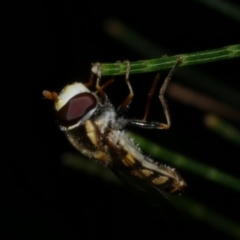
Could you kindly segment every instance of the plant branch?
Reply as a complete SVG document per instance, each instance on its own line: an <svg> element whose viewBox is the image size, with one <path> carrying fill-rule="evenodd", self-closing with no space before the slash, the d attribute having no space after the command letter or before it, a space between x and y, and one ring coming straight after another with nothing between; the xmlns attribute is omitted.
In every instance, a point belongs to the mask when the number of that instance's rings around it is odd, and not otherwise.
<svg viewBox="0 0 240 240"><path fill-rule="evenodd" d="M166 56L157 59L141 60L134 62L130 62L130 74L143 73L159 71L165 69L169 69L173 67L179 57L183 58L180 66L186 66L199 64L211 62L228 59L240 57L240 44L236 45L233 45L217 49L203 51L199 52L184 54L180 54L173 56L168 57ZM126 63L122 62L118 63L101 63L100 66L101 75L103 76L124 75L126 72ZM99 66L98 68L99 63L94 63L92 67L92 71L94 74L98 74Z"/></svg>

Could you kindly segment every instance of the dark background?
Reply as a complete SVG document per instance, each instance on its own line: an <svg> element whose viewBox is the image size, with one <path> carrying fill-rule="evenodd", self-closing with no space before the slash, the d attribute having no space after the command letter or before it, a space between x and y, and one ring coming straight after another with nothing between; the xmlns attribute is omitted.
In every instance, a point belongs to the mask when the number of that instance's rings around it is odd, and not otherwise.
<svg viewBox="0 0 240 240"><path fill-rule="evenodd" d="M128 59L133 61L183 53L202 51L240 43L239 21L197 1L172 1L160 3L145 2L132 8L126 2L112 2L107 5L103 2L60 1L54 5L44 0L25 5L21 4L12 6L7 17L9 24L8 33L9 41L5 48L9 53L11 68L4 83L10 85L4 89L4 99L9 99L4 117L7 122L2 129L8 133L5 138L3 163L7 162L6 175L3 184L5 190L3 196L4 201L2 217L4 240L14 235L24 239L108 239L133 237L137 239L172 238L186 239L197 236L203 238L210 234L214 237L224 236L229 239L233 236L221 232L220 227L209 224L186 213L177 226L168 220L176 217L171 209L162 211L147 202L120 185L108 182L97 176L65 166L61 160L63 154L67 152L76 152L56 125L53 105L42 97L43 89L59 91L67 84L76 81L88 81L92 61L111 62ZM172 118L172 128L166 132L136 129L132 130L170 150L178 152L236 177L240 175L239 164L239 146L228 141L207 129L202 122L207 112L182 103L167 96ZM211 182L184 170L178 169L187 181L188 188L184 196L194 199L222 217L239 223L239 193ZM191 67L240 92L239 77L240 58ZM109 35L103 27L112 19L116 19L163 50L160 55L148 55L148 45L143 45L141 52ZM129 113L131 117L141 117L143 113L144 99L156 73L130 75L136 95L136 99ZM116 78L115 83L106 91L115 105L120 104L128 92L121 84L123 76ZM175 74L172 81L204 94L208 94L208 89L203 90ZM164 120L161 105L156 105L158 110L153 111L151 118ZM239 121L225 119L239 129ZM216 96L209 96L217 100L226 92L217 92ZM190 67L178 68L178 72L187 71ZM240 106L236 104L230 105L238 111ZM169 71L162 71L162 79Z"/></svg>

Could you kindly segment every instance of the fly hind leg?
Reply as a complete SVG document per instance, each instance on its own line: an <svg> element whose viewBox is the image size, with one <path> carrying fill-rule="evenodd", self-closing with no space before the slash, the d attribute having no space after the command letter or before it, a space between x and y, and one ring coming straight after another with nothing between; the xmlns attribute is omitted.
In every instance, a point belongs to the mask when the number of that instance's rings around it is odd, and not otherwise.
<svg viewBox="0 0 240 240"><path fill-rule="evenodd" d="M154 122L148 122L146 121L149 111L153 94L154 94L156 87L160 77L158 73L155 79L151 89L148 95L148 99L146 104L144 116L142 120L134 120L136 119L129 120L128 124L139 127L143 128L154 129L169 129L171 124L170 116L165 98L164 99L164 94L169 83L177 67L181 64L183 58L179 57L176 63L170 71L169 73L165 79L163 84L159 92L159 98L161 102L164 112L166 119L166 123Z"/></svg>

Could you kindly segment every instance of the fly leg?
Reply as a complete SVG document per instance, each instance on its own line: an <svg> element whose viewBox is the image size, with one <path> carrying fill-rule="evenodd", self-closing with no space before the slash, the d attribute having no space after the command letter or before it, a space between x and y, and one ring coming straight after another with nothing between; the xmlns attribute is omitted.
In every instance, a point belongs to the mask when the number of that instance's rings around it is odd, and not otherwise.
<svg viewBox="0 0 240 240"><path fill-rule="evenodd" d="M95 92L98 93L99 93L102 103L106 100L106 95L103 90L109 85L114 82L114 79L111 79L103 84L104 85L100 86L101 76L101 64L97 62L98 63L93 64L92 68L92 70L93 68L96 73L97 77L96 83L96 87L95 85L97 91ZM91 74L89 82L86 83L85 86L88 87L92 85L93 81L93 74Z"/></svg>
<svg viewBox="0 0 240 240"><path fill-rule="evenodd" d="M129 94L128 95L121 105L118 107L117 112L118 116L122 115L129 107L131 103L132 99L134 96L134 95L131 84L129 80L130 64L130 62L129 61L125 61L126 63L126 68L125 81L127 85L129 90Z"/></svg>
<svg viewBox="0 0 240 240"><path fill-rule="evenodd" d="M166 119L166 123L154 122L150 122L146 121L149 111L151 103L152 97L155 91L158 80L159 82L160 75L158 74L155 79L151 89L148 95L148 99L146 105L144 116L142 120L133 119L129 120L128 124L138 127L150 129L169 129L171 124L170 116L165 98L164 99L164 94L169 83L175 71L182 61L182 57L179 57L176 63L170 71L166 78L165 79L163 84L159 92L159 98L163 108Z"/></svg>
<svg viewBox="0 0 240 240"><path fill-rule="evenodd" d="M158 83L160 79L160 74L158 73L155 78L152 86L149 93L148 92L148 96L145 108L144 116L142 120L140 121L146 122L148 114L149 114L149 112L151 105L152 98L154 94Z"/></svg>
<svg viewBox="0 0 240 240"><path fill-rule="evenodd" d="M89 80L89 81L84 84L87 88L91 87L93 83L93 74L91 74Z"/></svg>

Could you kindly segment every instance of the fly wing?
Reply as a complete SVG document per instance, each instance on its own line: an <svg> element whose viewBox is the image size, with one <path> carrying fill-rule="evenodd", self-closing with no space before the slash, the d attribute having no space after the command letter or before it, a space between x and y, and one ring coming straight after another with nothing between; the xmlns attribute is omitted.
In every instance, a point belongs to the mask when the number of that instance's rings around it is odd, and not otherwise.
<svg viewBox="0 0 240 240"><path fill-rule="evenodd" d="M169 188L172 183L172 179L168 179L167 177L161 175L157 172L150 170L143 166L141 162L143 158L147 158L134 146L131 146L137 151L141 160L134 158L133 154L131 154L131 151L129 152L120 145L115 145L108 141L108 152L110 155L112 160L109 166L111 169L119 179L133 189L139 192L144 194L145 196L149 196L155 199L163 198L169 199L166 192ZM156 179L162 179L162 182L158 181L153 181ZM153 166L157 168L157 164Z"/></svg>
<svg viewBox="0 0 240 240"><path fill-rule="evenodd" d="M133 190L150 197L153 198L158 199L163 197L169 200L169 199L165 191L156 186L144 175L140 169L140 166L135 165L127 167L124 163L122 158L114 154L115 156L112 158L113 164L110 168L119 179L129 187L133 189Z"/></svg>
<svg viewBox="0 0 240 240"><path fill-rule="evenodd" d="M174 169L166 166L158 164L148 157L143 154L140 149L136 146L132 140L127 137L124 133L117 133L119 132L111 134L118 137L114 144L108 139L107 145L108 149L107 150L112 161L111 165L109 166L116 174L119 178L124 179L125 182L130 183L142 191L156 191L165 196L164 192L177 193L183 191L186 185L185 181L181 177Z"/></svg>
<svg viewBox="0 0 240 240"><path fill-rule="evenodd" d="M121 158L115 155L115 158L112 159L113 164L110 168L121 181L126 184L127 187L135 193L142 199L146 201L154 207L158 211L161 213L161 217L163 221L171 226L179 232L183 231L183 226L180 224L184 217L178 206L173 202L172 198L170 199L171 196L151 182L142 172L137 166L126 167Z"/></svg>
<svg viewBox="0 0 240 240"><path fill-rule="evenodd" d="M147 175L151 172L147 169L139 162L135 159L131 159L131 154L124 151L121 147L117 147L109 143L109 153L112 159L110 167L117 177L123 182L131 189L135 192L142 198L152 205L157 210L161 213L161 217L165 223L170 225L174 229L178 232L185 232L184 227L182 224L184 217L183 213L175 203L174 204L171 197L164 189L164 184L159 186L159 185L154 184L154 179L159 177L159 173L155 173L149 176Z"/></svg>

